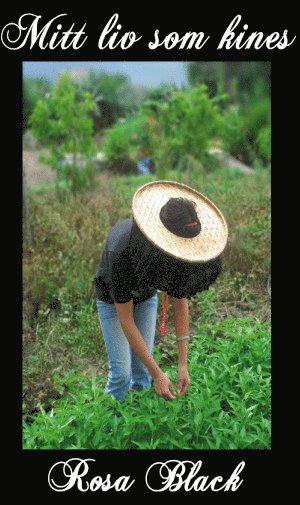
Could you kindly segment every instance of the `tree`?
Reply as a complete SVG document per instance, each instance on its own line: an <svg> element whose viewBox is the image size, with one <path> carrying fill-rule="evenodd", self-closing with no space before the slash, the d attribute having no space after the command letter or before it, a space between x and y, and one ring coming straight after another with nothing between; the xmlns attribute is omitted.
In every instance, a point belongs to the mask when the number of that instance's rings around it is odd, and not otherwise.
<svg viewBox="0 0 300 505"><path fill-rule="evenodd" d="M136 110L136 99L133 88L127 76L120 74L114 74L110 75L103 72L100 73L90 70L87 75L75 80L76 91L79 98L87 92L91 94L94 101L93 115L94 127L96 130L102 128L109 127L113 124L120 118L124 118Z"/></svg>
<svg viewBox="0 0 300 505"><path fill-rule="evenodd" d="M202 162L206 151L212 138L219 133L219 130L223 123L218 106L209 97L207 93L207 87L204 85L199 85L189 90L179 91L173 95L169 103L159 104L159 111L157 115L158 121L157 149L161 154L160 159L157 160L161 166L176 166L178 160L187 155L190 155Z"/></svg>
<svg viewBox="0 0 300 505"><path fill-rule="evenodd" d="M204 84L207 86L209 93L210 98L216 95L216 90L217 62L202 62L194 62L188 63L187 68L187 74L189 83L193 86L200 84Z"/></svg>
<svg viewBox="0 0 300 505"><path fill-rule="evenodd" d="M94 106L92 96L88 93L83 93L80 100L76 100L76 90L68 73L61 75L48 98L38 101L30 119L30 124L33 133L39 140L45 144L49 154L41 156L41 160L51 166L56 172L60 179L64 179L71 190L75 191L86 186L91 182L92 168L92 157L96 150L93 140L93 123L91 117L91 112Z"/></svg>
<svg viewBox="0 0 300 505"><path fill-rule="evenodd" d="M178 91L176 84L168 83L164 83L159 86L146 88L146 99L150 100L151 101L162 103L167 102L169 102L174 93Z"/></svg>
<svg viewBox="0 0 300 505"><path fill-rule="evenodd" d="M206 62L190 62L187 66L187 73L189 82L193 86L200 83L204 83L208 86L210 97L215 96L217 92L224 92L228 94L233 101L239 101L246 102L250 99L259 99L266 95L270 95L270 62Z"/></svg>

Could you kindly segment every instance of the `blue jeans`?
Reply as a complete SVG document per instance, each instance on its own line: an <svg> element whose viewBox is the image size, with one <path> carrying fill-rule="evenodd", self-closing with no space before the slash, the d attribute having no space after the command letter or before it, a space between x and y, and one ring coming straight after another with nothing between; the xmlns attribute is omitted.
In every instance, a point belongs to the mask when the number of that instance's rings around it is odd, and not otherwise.
<svg viewBox="0 0 300 505"><path fill-rule="evenodd" d="M134 390L139 390L143 388L151 386L152 378L148 370L139 358L133 351L130 346L121 326L116 310L115 305L96 299L100 325L104 339L109 363L109 372L105 392L113 394L116 398L122 401L130 387ZM158 296L156 292L154 296L134 306L134 321L153 356L153 351L157 312Z"/></svg>

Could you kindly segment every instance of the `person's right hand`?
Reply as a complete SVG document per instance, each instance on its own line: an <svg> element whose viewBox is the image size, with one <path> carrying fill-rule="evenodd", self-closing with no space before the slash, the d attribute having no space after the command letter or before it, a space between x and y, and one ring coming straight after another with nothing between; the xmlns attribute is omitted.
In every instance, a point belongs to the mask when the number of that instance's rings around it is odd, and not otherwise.
<svg viewBox="0 0 300 505"><path fill-rule="evenodd" d="M174 400L176 397L176 393L171 381L165 373L161 371L154 379L154 384L155 392L160 395L166 399Z"/></svg>

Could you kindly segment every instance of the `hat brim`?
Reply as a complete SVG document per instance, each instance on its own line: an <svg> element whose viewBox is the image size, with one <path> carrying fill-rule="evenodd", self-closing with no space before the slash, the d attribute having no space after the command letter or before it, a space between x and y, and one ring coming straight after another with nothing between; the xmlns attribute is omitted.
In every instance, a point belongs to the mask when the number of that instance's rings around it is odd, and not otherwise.
<svg viewBox="0 0 300 505"><path fill-rule="evenodd" d="M159 249L168 254L176 258L189 262L205 262L217 258L223 251L226 245L228 236L228 230L226 222L222 214L215 204L199 192L184 184L172 181L154 181L141 186L135 193L132 200L132 210L133 216L139 228L149 241ZM160 218L160 210L171 197L182 197L193 201L196 205L195 209L200 220L201 224L201 231L196 237L190 238L179 237L167 229L162 222Z"/></svg>

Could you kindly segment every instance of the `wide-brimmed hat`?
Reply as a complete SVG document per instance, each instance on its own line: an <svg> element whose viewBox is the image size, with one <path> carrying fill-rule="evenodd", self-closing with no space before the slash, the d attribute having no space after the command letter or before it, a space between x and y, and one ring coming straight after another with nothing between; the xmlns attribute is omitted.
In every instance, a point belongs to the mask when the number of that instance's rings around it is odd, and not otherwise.
<svg viewBox="0 0 300 505"><path fill-rule="evenodd" d="M199 192L184 184L171 181L154 181L141 186L135 193L132 200L132 211L134 220L145 237L156 247L162 251L178 259L193 263L203 263L216 258L222 253L226 245L228 236L228 228L223 215L213 202ZM178 198L188 200L192 203L195 212L196 220L190 223L185 223L184 228L191 230L190 236L180 236L180 232L171 230L164 218L164 211L171 201L175 201Z"/></svg>

